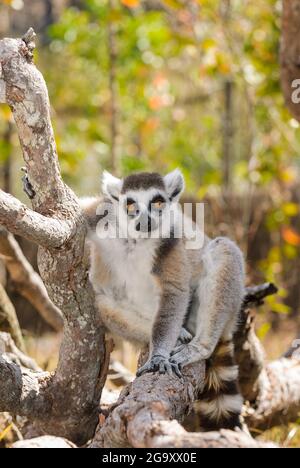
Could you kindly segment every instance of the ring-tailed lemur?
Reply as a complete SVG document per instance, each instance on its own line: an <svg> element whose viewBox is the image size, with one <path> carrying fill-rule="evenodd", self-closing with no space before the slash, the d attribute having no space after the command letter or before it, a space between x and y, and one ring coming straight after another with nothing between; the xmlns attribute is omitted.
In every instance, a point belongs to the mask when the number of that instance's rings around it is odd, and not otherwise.
<svg viewBox="0 0 300 468"><path fill-rule="evenodd" d="M243 257L238 247L227 238L208 239L205 235L203 245L196 250L187 248L187 237L178 238L174 234L179 218L179 198L184 189L184 180L181 171L177 170L163 177L158 174L148 173L133 174L122 180L104 172L103 179L103 197L83 199L82 206L88 221L91 246L91 262L90 277L95 291L97 305L103 322L107 330L132 342L150 345L150 356L146 364L139 369L137 375L152 371L180 373L181 366L200 360L207 360L206 388L198 405L205 429L240 426L242 399L237 388L238 370L234 364L232 340L244 294L244 264ZM109 233L112 226L118 227L118 236L102 235Z"/></svg>

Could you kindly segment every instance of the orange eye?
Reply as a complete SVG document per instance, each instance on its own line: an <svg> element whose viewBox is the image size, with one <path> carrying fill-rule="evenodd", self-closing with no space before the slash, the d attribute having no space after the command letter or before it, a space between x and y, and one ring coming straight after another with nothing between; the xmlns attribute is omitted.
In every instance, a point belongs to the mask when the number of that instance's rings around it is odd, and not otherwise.
<svg viewBox="0 0 300 468"><path fill-rule="evenodd" d="M157 209L161 209L163 205L163 202L162 201L158 201L154 203L154 208Z"/></svg>
<svg viewBox="0 0 300 468"><path fill-rule="evenodd" d="M128 215L135 215L137 210L136 204L134 203L128 203L126 207Z"/></svg>

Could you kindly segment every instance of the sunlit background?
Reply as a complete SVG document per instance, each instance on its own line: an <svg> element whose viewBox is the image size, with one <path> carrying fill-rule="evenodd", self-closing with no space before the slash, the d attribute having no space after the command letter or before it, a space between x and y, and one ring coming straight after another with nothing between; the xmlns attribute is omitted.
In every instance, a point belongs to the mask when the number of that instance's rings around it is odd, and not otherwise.
<svg viewBox="0 0 300 468"><path fill-rule="evenodd" d="M99 192L101 170L107 169L119 175L141 170L167 171L179 166L185 175L187 186L186 199L206 201L206 230L212 235L226 234L237 240L247 256L248 284L273 280L280 288L279 294L269 300L259 313L258 334L264 341L270 358L281 354L300 329L300 250L299 178L300 160L300 132L298 122L292 118L285 106L280 84L279 52L281 1L261 0L1 0L0 5L0 37L21 35L32 25L39 36L35 60L47 80L60 162L64 179L80 196ZM0 106L0 139L1 187L27 202L20 183L22 161L18 139L9 109ZM27 331L27 340L34 343L32 352L40 363L51 368L57 352L57 341L42 333L45 329L29 306L11 289L10 294L16 304L22 325ZM120 351L124 363L133 371L135 354L128 351L127 344ZM26 254L35 266L35 248L22 241ZM32 335L41 335L40 341L32 340ZM282 440L287 434L275 435Z"/></svg>

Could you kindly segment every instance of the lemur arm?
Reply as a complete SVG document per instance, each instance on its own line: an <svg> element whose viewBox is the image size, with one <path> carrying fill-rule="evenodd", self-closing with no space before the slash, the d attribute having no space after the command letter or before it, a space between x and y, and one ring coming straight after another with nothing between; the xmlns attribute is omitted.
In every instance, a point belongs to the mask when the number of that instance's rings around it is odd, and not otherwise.
<svg viewBox="0 0 300 468"><path fill-rule="evenodd" d="M190 292L189 287L189 276L187 273L188 269L186 263L185 253L179 240L173 239L167 239L167 251L159 253L163 255L159 259L159 265L156 265L156 271L161 287L161 297L159 310L155 319L152 331L152 337L150 347L150 356L146 364L139 369L137 375L141 375L144 373L158 370L160 373L171 372L181 375L179 367L169 361L170 355L177 343L180 337L185 317L188 309Z"/></svg>
<svg viewBox="0 0 300 468"><path fill-rule="evenodd" d="M199 305L196 318L196 326L195 335L191 342L187 345L177 347L172 353L171 362L183 366L187 364L201 360L206 360L210 358L221 339L225 341L231 341L237 325L240 310L244 295L244 263L243 256L238 247L231 240L224 238L219 238L210 241L204 249L203 258L204 269L199 279L199 287L197 288Z"/></svg>

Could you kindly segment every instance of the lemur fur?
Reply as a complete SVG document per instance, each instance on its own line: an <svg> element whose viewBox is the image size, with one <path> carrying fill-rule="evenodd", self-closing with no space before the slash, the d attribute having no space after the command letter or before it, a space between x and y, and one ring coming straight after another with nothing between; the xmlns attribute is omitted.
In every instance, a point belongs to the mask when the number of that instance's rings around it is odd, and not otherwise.
<svg viewBox="0 0 300 468"><path fill-rule="evenodd" d="M202 245L194 249L188 248L189 239L184 235L179 239L174 234L180 211L179 200L184 188L184 178L178 169L163 177L159 174L147 173L133 174L122 180L104 172L102 186L103 197L83 199L82 204L89 228L88 236L91 248L91 259L90 278L96 294L96 301L102 321L109 332L140 345L150 344L149 360L138 371L138 375L155 371L181 374L181 367L200 360L207 360L206 388L198 406L206 427L210 428L239 426L239 418L242 406L242 400L237 387L237 368L234 364L232 340L244 294L244 262L242 254L235 243L222 237L211 240L204 235ZM129 237L103 238L100 234L110 229L113 223L119 227L119 232L130 231ZM187 222L194 227L191 219ZM158 231L161 235L155 236Z"/></svg>

